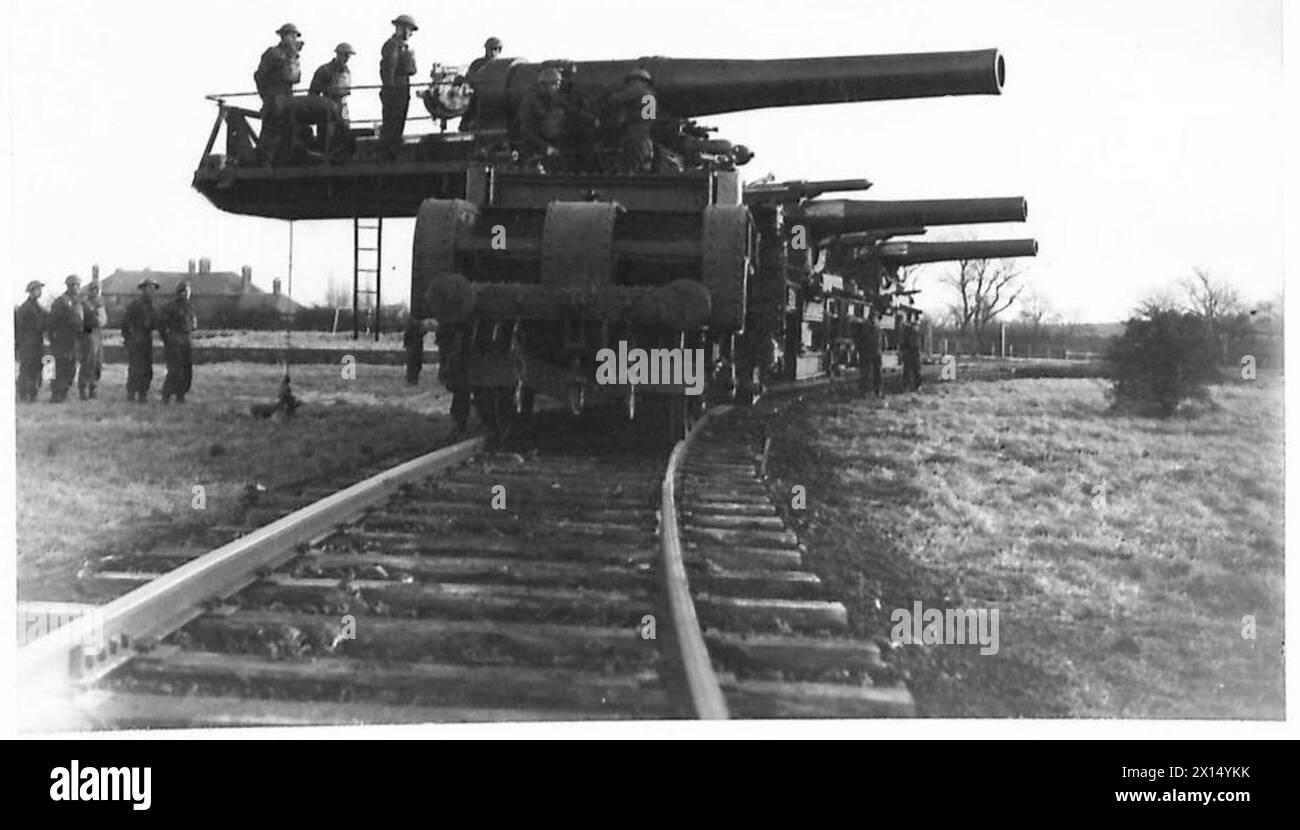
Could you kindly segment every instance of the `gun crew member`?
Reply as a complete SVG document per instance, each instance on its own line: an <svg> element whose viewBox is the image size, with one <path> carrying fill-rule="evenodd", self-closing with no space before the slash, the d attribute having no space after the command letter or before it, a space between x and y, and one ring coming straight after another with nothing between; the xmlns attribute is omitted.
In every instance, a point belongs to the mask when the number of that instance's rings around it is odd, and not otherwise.
<svg viewBox="0 0 1300 830"><path fill-rule="evenodd" d="M31 280L26 287L27 298L15 311L15 359L18 367L17 384L18 399L22 402L35 402L42 379L42 362L45 352L45 337L47 312L38 304L44 284L38 280Z"/></svg>
<svg viewBox="0 0 1300 830"><path fill-rule="evenodd" d="M55 361L55 377L51 387L51 402L65 402L76 376L78 343L81 336L84 320L84 309L80 295L80 279L75 275L69 275L65 281L67 287L65 293L56 298L51 307L48 322L50 349Z"/></svg>
<svg viewBox="0 0 1300 830"><path fill-rule="evenodd" d="M391 21L395 29L394 34L382 45L380 66L382 118L380 143L386 158L395 159L401 146L410 102L410 77L416 73L416 58L408 43L410 35L419 29L412 17L403 13Z"/></svg>

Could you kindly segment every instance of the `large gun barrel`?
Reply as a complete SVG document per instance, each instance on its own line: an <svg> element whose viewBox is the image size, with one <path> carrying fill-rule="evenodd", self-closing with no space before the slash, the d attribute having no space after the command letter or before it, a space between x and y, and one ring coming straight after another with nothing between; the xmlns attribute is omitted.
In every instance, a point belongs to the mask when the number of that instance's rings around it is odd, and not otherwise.
<svg viewBox="0 0 1300 830"><path fill-rule="evenodd" d="M763 60L644 58L640 59L567 63L575 70L572 79L574 90L598 96L620 88L629 69L645 69L651 74L660 105L671 116L687 118L776 107L962 95L1000 94L1005 78L1005 61L997 49L969 51ZM513 115L524 95L533 88L540 69L563 62L531 63L509 57L487 61L472 79L481 112L494 122Z"/></svg>
<svg viewBox="0 0 1300 830"><path fill-rule="evenodd" d="M858 232L892 228L939 225L956 225L1003 222L1023 222L1027 217L1027 201L1022 197L886 201L854 200L817 200L805 203L791 217L791 222L805 224L813 237L821 238Z"/></svg>
<svg viewBox="0 0 1300 830"><path fill-rule="evenodd" d="M891 241L882 244L876 249L880 258L890 265L901 265L947 261L1028 257L1036 256L1038 248L1037 241L1033 239L1014 239L1010 240L994 240L935 242Z"/></svg>

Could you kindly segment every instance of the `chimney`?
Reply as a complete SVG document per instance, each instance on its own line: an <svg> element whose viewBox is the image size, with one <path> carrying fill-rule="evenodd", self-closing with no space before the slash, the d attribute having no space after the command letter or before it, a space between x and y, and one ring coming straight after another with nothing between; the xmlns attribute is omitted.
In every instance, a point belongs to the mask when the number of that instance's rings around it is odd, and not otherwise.
<svg viewBox="0 0 1300 830"><path fill-rule="evenodd" d="M251 290L251 267L245 264L241 269L241 293L249 293Z"/></svg>
<svg viewBox="0 0 1300 830"><path fill-rule="evenodd" d="M204 257L199 260L199 274L203 274L205 275L210 273L210 268L211 264L209 258Z"/></svg>
<svg viewBox="0 0 1300 830"><path fill-rule="evenodd" d="M195 274L196 270L196 264L195 260L191 258L188 262L188 273L191 277Z"/></svg>
<svg viewBox="0 0 1300 830"><path fill-rule="evenodd" d="M281 279L277 277L273 281L272 286L274 295L281 295L281 288L282 284Z"/></svg>

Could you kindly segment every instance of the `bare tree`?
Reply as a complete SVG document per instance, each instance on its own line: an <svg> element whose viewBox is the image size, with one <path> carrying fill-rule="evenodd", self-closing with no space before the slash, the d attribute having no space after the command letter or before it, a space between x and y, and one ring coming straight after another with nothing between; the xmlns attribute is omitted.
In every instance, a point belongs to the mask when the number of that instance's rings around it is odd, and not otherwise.
<svg viewBox="0 0 1300 830"><path fill-rule="evenodd" d="M1215 280L1207 269L1196 266L1193 270L1193 275L1181 281L1180 285L1185 295L1187 303L1192 311L1200 315L1213 324L1217 323L1224 318L1233 316L1243 311L1237 290L1221 281Z"/></svg>
<svg viewBox="0 0 1300 830"><path fill-rule="evenodd" d="M1151 317L1159 313L1184 310L1185 304L1172 290L1162 289L1152 293L1140 301L1134 309L1135 316L1146 317Z"/></svg>
<svg viewBox="0 0 1300 830"><path fill-rule="evenodd" d="M350 308L352 304L352 296L350 291L346 285L332 277L328 280L326 295L326 303L329 307L336 308Z"/></svg>
<svg viewBox="0 0 1300 830"><path fill-rule="evenodd" d="M957 261L957 272L946 274L941 280L957 292L957 301L950 305L950 313L956 326L963 334L970 332L982 343L988 325L1015 303L1024 288L1020 281L1023 272L1013 260L970 259Z"/></svg>

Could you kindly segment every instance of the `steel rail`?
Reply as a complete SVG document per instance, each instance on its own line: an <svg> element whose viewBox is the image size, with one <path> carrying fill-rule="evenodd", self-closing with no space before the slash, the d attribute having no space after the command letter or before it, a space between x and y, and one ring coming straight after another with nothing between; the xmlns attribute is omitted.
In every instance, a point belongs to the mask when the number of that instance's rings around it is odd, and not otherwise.
<svg viewBox="0 0 1300 830"><path fill-rule="evenodd" d="M58 629L18 649L17 673L21 700L37 705L57 699L91 674L128 658L136 645L166 636L202 612L207 602L224 598L253 582L258 575L292 557L296 547L320 538L384 500L404 484L420 480L466 460L481 449L484 439L479 436L407 461L320 500L203 555L89 613L95 629L94 648ZM68 633L85 626L67 626Z"/></svg>
<svg viewBox="0 0 1300 830"><path fill-rule="evenodd" d="M709 411L695 425L684 440L678 442L671 453L661 490L661 548L664 583L674 641L691 704L696 716L703 719L725 719L729 717L727 706L701 631L684 563L676 503L676 481L683 458L711 415L723 415L731 407L723 406Z"/></svg>

